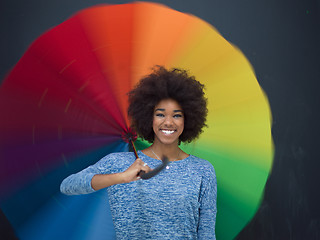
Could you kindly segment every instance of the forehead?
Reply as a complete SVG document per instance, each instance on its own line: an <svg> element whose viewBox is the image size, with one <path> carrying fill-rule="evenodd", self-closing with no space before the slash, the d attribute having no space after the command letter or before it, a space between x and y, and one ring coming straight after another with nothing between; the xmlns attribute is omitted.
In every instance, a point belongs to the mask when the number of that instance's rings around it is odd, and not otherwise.
<svg viewBox="0 0 320 240"><path fill-rule="evenodd" d="M172 99L164 99L160 101L155 107L155 111L160 110L158 111L163 110L161 111L166 110L181 110L182 112L182 109L179 103L176 101Z"/></svg>

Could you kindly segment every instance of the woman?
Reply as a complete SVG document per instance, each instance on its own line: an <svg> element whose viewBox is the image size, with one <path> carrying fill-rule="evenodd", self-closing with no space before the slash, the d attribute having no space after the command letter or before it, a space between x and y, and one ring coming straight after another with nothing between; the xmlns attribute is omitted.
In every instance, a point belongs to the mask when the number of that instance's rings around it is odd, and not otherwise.
<svg viewBox="0 0 320 240"><path fill-rule="evenodd" d="M109 154L98 162L76 174L70 176L61 183L61 191L69 195L90 193L107 187L110 206L116 233L117 239L215 239L216 199L216 179L213 166L207 161L186 153L179 148L180 142L190 142L198 137L205 125L207 110L207 104L203 90L204 86L188 75L186 71L177 69L167 70L163 67L158 67L151 74L144 78L140 82L129 94L129 104L128 113L132 126L137 132L140 137L152 143L150 147L138 152L139 158L135 159L134 153L130 152ZM170 165L156 176L148 180L140 180L139 175L140 171L148 172L160 164L164 155L169 159Z"/></svg>

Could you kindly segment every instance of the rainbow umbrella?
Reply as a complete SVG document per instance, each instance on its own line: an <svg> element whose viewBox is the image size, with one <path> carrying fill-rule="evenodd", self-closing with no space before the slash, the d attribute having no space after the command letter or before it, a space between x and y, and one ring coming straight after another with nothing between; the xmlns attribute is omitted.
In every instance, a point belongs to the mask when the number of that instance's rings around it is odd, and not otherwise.
<svg viewBox="0 0 320 240"><path fill-rule="evenodd" d="M128 151L128 145L120 136L129 129L126 111L128 105L126 94L141 77L149 73L154 65L162 65L168 68L177 67L186 69L206 86L206 92L209 104L208 127L196 142L181 146L185 151L210 161L215 167L218 184L218 209L216 231L218 239L233 239L254 215L260 203L273 160L273 146L270 127L271 115L267 99L260 87L250 64L242 53L225 39L209 24L194 16L176 11L159 4L142 2L118 5L101 5L83 10L41 36L33 43L3 82L0 91L0 137L1 149L0 192L1 208L21 239L105 239L115 238L105 190L89 195L68 197L59 193L59 185L66 176L94 163L109 152ZM147 143L139 139L135 142L138 148L144 148Z"/></svg>

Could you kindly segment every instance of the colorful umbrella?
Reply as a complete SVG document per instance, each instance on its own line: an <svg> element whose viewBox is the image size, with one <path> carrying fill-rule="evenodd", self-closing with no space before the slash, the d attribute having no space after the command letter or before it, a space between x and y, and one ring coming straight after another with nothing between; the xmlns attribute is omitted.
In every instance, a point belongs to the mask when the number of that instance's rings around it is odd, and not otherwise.
<svg viewBox="0 0 320 240"><path fill-rule="evenodd" d="M226 40L209 24L194 16L176 11L159 4L143 2L135 2L130 4L114 5L102 5L86 9L40 36L30 47L6 78L0 89L1 170L0 178L1 208L17 232L21 239L95 239L110 239L115 236L104 190L85 196L67 197L59 193L60 182L68 175L94 163L109 152L128 151L128 145L121 137L129 128L126 111L128 105L126 94L141 77L149 73L154 65L185 68L205 85L209 104L208 127L196 142L181 146L185 151L210 161L215 167L218 184L218 211L216 229L217 239L233 239L250 220L258 208L273 160L273 147L270 126L271 115L267 99L260 87L250 64L241 52ZM136 141L137 148L144 148L148 144L140 139Z"/></svg>

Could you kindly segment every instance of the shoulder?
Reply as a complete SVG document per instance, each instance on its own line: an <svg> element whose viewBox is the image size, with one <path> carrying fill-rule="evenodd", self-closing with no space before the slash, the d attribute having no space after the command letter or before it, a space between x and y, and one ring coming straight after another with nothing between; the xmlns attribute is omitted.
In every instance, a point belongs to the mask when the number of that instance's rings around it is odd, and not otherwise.
<svg viewBox="0 0 320 240"><path fill-rule="evenodd" d="M115 153L111 153L107 155L100 160L96 163L96 166L101 169L101 172L106 173L113 173L123 171L126 169L134 162L135 158L133 153L131 152L119 152Z"/></svg>
<svg viewBox="0 0 320 240"><path fill-rule="evenodd" d="M190 167L196 171L203 176L205 176L209 178L216 178L214 166L208 161L204 159L191 155L189 156L190 160L189 163L188 163Z"/></svg>
<svg viewBox="0 0 320 240"><path fill-rule="evenodd" d="M133 162L131 161L134 160L134 154L131 152L119 152L115 153L111 153L107 155L97 162L101 165L101 164L104 165L115 164L113 163L121 164L129 162Z"/></svg>
<svg viewBox="0 0 320 240"><path fill-rule="evenodd" d="M104 158L109 159L114 159L125 158L129 158L133 156L133 153L131 152L114 152L116 153L111 153L105 156Z"/></svg>
<svg viewBox="0 0 320 240"><path fill-rule="evenodd" d="M190 159L189 164L192 165L196 166L197 167L203 169L213 170L214 172L214 166L208 161L204 159L197 157L193 155L190 155L189 158Z"/></svg>
<svg viewBox="0 0 320 240"><path fill-rule="evenodd" d="M217 180L214 167L209 161L193 156L192 155L192 160L190 165L191 165L195 172L197 170L197 174L202 177L201 178L201 193L202 191L201 197L209 188L209 192L214 195L216 195L217 189Z"/></svg>

